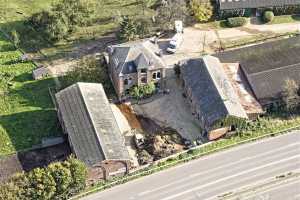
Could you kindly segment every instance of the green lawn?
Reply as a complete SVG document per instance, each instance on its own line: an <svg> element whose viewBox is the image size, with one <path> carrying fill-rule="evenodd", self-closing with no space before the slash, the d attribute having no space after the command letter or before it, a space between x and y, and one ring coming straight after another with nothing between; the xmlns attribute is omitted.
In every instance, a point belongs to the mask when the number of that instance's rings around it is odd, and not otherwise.
<svg viewBox="0 0 300 200"><path fill-rule="evenodd" d="M299 22L300 20L300 15L283 15L281 16L275 16L273 21L269 24L274 24L289 23Z"/></svg>
<svg viewBox="0 0 300 200"><path fill-rule="evenodd" d="M20 52L14 49L13 45L10 43L0 34L0 156L9 154L21 150L32 147L32 145L39 144L42 138L48 136L61 134L60 133L57 127L56 114L47 88L54 85L53 79L47 79L36 81L32 80L31 72L36 67L30 62L24 62L20 61Z"/></svg>
<svg viewBox="0 0 300 200"><path fill-rule="evenodd" d="M67 41L61 42L55 45L50 45L46 38L32 29L32 28L24 23L29 16L44 9L51 9L51 3L56 0L0 0L0 28L4 30L8 33L15 29L18 31L21 37L21 47L27 52L37 53L39 49L44 54L50 57L61 58L60 54L67 52L75 45L80 43L84 43L87 41L99 38L108 33L115 30L118 24L118 17L122 15L142 15L142 6L135 0L103 0L97 11L92 18L92 23L86 27L78 27L77 31L70 35ZM148 16L154 11L147 9L145 11L145 15Z"/></svg>

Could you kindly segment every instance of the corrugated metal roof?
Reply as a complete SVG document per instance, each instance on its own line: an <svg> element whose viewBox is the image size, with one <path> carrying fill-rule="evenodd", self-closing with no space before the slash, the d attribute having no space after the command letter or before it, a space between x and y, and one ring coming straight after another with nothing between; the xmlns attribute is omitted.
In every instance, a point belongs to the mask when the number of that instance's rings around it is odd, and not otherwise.
<svg viewBox="0 0 300 200"><path fill-rule="evenodd" d="M261 8L274 7L278 7L288 5L300 5L300 0L219 0L219 8L222 10L236 9L251 8Z"/></svg>
<svg viewBox="0 0 300 200"><path fill-rule="evenodd" d="M60 113L67 132L68 133L70 142L73 147L74 152L78 158L90 166L104 160L116 159L119 160L130 160L129 154L124 143L124 139L121 133L103 88L102 84L90 83L77 83L63 90L56 94L56 97Z"/></svg>

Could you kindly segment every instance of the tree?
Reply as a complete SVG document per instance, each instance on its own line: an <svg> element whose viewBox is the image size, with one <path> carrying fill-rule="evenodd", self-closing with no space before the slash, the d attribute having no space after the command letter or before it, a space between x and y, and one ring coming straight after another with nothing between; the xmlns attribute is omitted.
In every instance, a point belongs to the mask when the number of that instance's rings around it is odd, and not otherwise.
<svg viewBox="0 0 300 200"><path fill-rule="evenodd" d="M110 80L108 74L107 70L107 66L105 62L103 57L99 60L92 56L86 56L88 57L83 57L74 67L71 71L67 72L67 73L63 78L62 76L62 81L63 85L67 87L68 86L73 84L77 82L88 82L97 83L101 82L106 92L110 91L112 88Z"/></svg>
<svg viewBox="0 0 300 200"><path fill-rule="evenodd" d="M139 37L138 34L138 25L134 19L128 16L122 16L121 18L120 25L119 23L120 28L118 34L117 34L119 39L123 40L128 41L134 40Z"/></svg>
<svg viewBox="0 0 300 200"><path fill-rule="evenodd" d="M213 15L213 8L210 2L211 1L205 2L201 2L204 0L192 0L190 3L191 9L193 14L197 20L197 21L202 22L206 22L211 19L211 18Z"/></svg>
<svg viewBox="0 0 300 200"><path fill-rule="evenodd" d="M72 181L70 185L70 193L73 194L77 193L83 190L86 186L87 173L87 169L84 163L81 161L77 159L76 159L72 156L63 164L71 171Z"/></svg>
<svg viewBox="0 0 300 200"><path fill-rule="evenodd" d="M160 5L157 9L157 13L156 17L157 21L160 26L160 28L164 30L168 30L173 29L175 21L176 20L186 21L187 17L189 15L187 7L187 4L185 0L161 0Z"/></svg>
<svg viewBox="0 0 300 200"><path fill-rule="evenodd" d="M43 168L37 168L28 173L28 179L29 183L28 190L29 197L32 199L43 200L52 199L56 191L56 184L54 179L51 175L50 172Z"/></svg>
<svg viewBox="0 0 300 200"><path fill-rule="evenodd" d="M47 169L50 173L52 177L53 177L56 184L56 190L55 195L54 195L56 199L62 199L67 198L68 195L68 191L72 181L72 177L70 169L66 168L62 163L56 162L57 163L50 164Z"/></svg>
<svg viewBox="0 0 300 200"><path fill-rule="evenodd" d="M282 95L282 100L284 104L285 110L290 111L294 111L299 106L300 102L300 97L298 93L299 91L299 87L294 80L288 79L285 81L284 88Z"/></svg>

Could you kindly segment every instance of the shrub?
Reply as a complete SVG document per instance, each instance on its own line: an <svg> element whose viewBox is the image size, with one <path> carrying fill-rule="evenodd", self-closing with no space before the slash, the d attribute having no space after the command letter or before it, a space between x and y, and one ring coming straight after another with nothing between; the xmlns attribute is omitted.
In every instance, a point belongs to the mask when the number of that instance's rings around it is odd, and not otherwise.
<svg viewBox="0 0 300 200"><path fill-rule="evenodd" d="M133 97L137 99L139 99L145 97L150 96L154 93L156 88L154 83L152 82L149 83L145 85L139 86L135 86L131 89L130 94Z"/></svg>
<svg viewBox="0 0 300 200"><path fill-rule="evenodd" d="M238 27L243 26L247 24L247 18L243 17L235 17L231 18L228 18L227 21L227 25L230 27Z"/></svg>
<svg viewBox="0 0 300 200"><path fill-rule="evenodd" d="M87 171L85 164L71 156L68 160L62 163L54 163L45 168L37 168L28 173L17 174L6 183L0 186L0 199L13 200L17 199L20 200L34 199L38 200L57 199L66 199L72 195L77 193L84 189L86 185Z"/></svg>
<svg viewBox="0 0 300 200"><path fill-rule="evenodd" d="M199 0L193 0L189 3L191 4L190 6L193 14L197 20L197 21L202 22L207 22L213 15L213 8L210 2L202 2Z"/></svg>
<svg viewBox="0 0 300 200"><path fill-rule="evenodd" d="M75 159L74 157L70 157L66 163L65 161L65 166L70 170L72 178L72 181L70 185L70 192L71 194L75 194L83 190L86 186L87 173L87 169L84 163L79 160Z"/></svg>
<svg viewBox="0 0 300 200"><path fill-rule="evenodd" d="M29 185L28 192L29 196L33 199L45 199L45 200L53 198L54 195L56 191L56 184L54 179L49 172L49 171L43 168L37 168L30 172L29 173L27 177L28 177Z"/></svg>
<svg viewBox="0 0 300 200"><path fill-rule="evenodd" d="M272 22L274 18L274 13L271 11L265 11L263 14L263 21L267 23L270 22Z"/></svg>
<svg viewBox="0 0 300 200"><path fill-rule="evenodd" d="M69 188L72 181L72 178L70 169L66 168L63 164L58 162L56 163L50 164L48 167L48 169L56 184L56 188L55 197L57 199L62 199L67 197L68 191Z"/></svg>

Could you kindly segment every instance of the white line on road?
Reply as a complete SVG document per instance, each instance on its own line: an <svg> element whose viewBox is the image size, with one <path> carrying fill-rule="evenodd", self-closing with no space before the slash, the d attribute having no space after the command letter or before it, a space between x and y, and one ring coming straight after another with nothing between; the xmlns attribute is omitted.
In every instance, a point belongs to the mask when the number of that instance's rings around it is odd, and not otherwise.
<svg viewBox="0 0 300 200"><path fill-rule="evenodd" d="M225 177L209 183L202 185L201 186L190 189L183 192L178 193L174 195L172 195L166 198L160 199L163 200L170 200L183 195L200 189L203 188L219 183L236 177L242 175L261 169L274 165L300 157L300 155L296 155L291 157L283 159L282 159L278 161L273 162L250 169L233 175Z"/></svg>
<svg viewBox="0 0 300 200"><path fill-rule="evenodd" d="M278 148L275 150L268 151L258 155L246 157L237 161L233 162L223 165L198 173L196 173L192 174L185 178L183 178L177 181L173 181L173 182L160 187L155 188L155 189L144 191L138 194L138 196L142 196L164 189L173 185L174 185L185 182L190 179L195 178L199 176L204 176L202 175L213 173L211 172L217 171L221 169L227 168L231 166L234 166L245 161L252 160L250 159L255 159L271 154L272 154L277 156L281 154L274 154L277 152L296 146L300 144L300 142L296 143L295 143ZM286 152L282 153L284 154L288 153Z"/></svg>

